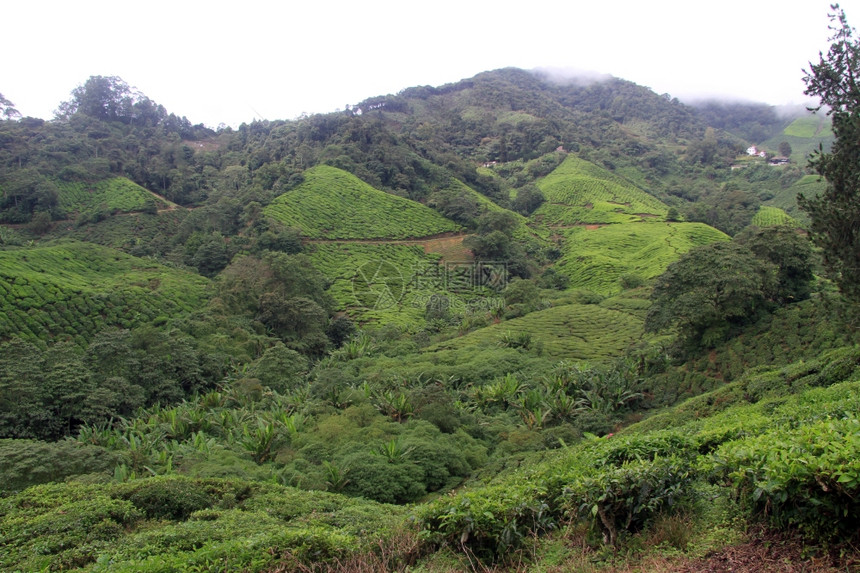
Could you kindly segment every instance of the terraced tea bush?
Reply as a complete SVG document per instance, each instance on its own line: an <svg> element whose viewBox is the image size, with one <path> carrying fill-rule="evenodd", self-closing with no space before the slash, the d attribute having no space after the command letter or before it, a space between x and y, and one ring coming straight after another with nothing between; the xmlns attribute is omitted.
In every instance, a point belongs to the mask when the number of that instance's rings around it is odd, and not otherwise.
<svg viewBox="0 0 860 573"><path fill-rule="evenodd" d="M784 427L726 444L715 452L718 468L748 506L781 526L798 526L812 537L825 540L855 536L860 518L860 423L855 416L845 418L820 420L794 429Z"/></svg>
<svg viewBox="0 0 860 573"><path fill-rule="evenodd" d="M68 214L101 212L106 214L119 213L125 213L163 208L168 207L168 202L154 195L142 187L124 177L116 177L95 183L75 182L58 182L59 191L58 202L61 209Z"/></svg>
<svg viewBox="0 0 860 573"><path fill-rule="evenodd" d="M563 495L571 505L571 511L583 518L592 520L592 525L603 534L605 543L614 546L618 543L620 534L638 531L653 517L668 507L672 506L687 494L687 487L693 479L693 473L689 463L674 457L670 457L648 460L627 461L619 466L607 468L594 477L586 477L566 487Z"/></svg>
<svg viewBox="0 0 860 573"><path fill-rule="evenodd" d="M501 304L497 293L477 284L474 274L476 267L472 262L454 261L440 263L438 255L426 253L420 245L390 243L366 244L355 242L328 242L311 245L307 253L314 266L322 272L331 284L329 292L335 300L339 310L346 311L354 321L362 323L386 323L406 328L425 326L427 306L445 307L451 316L466 314L474 310L488 313Z"/></svg>
<svg viewBox="0 0 860 573"><path fill-rule="evenodd" d="M546 198L546 202L532 214L531 219L547 225L601 224L640 221L653 218L663 221L669 208L660 201L627 181L593 164L570 154L562 164L537 183Z"/></svg>
<svg viewBox="0 0 860 573"><path fill-rule="evenodd" d="M208 281L194 274L169 268L110 249L86 243L69 242L49 246L0 251L0 300L5 311L0 316L0 341L14 335L31 341L70 338L84 344L99 330L111 326L130 328L163 315L172 315L197 309L207 297Z"/></svg>
<svg viewBox="0 0 860 573"><path fill-rule="evenodd" d="M798 222L784 211L777 207L762 205L759 210L753 218L751 224L758 227L763 227L783 225L787 225L798 226Z"/></svg>
<svg viewBox="0 0 860 573"><path fill-rule="evenodd" d="M600 360L621 356L630 345L641 337L643 320L625 312L604 308L594 305L571 304L551 308L530 313L524 316L488 326L462 336L430 347L428 351L443 349L465 349L471 347L485 347L494 345L523 346L520 337L529 337L527 346L534 348L539 344L545 354L551 357L563 357L567 359Z"/></svg>
<svg viewBox="0 0 860 573"><path fill-rule="evenodd" d="M0 568L11 571L74 570L81 568L92 571L129 572L179 570L214 571L270 571L281 565L301 570L375 548L401 528L407 513L401 508L319 492L303 492L271 484L222 480L194 480L177 476L143 479L125 484L54 484L36 487L0 500L3 550L0 554ZM147 509L148 514L135 507L139 502Z"/></svg>
<svg viewBox="0 0 860 573"><path fill-rule="evenodd" d="M584 521L606 529L606 543L613 543L622 532L632 533L657 512L673 503L685 494L692 477L690 462L694 453L691 442L669 434L632 440L594 437L566 450L556 452L545 460L504 474L487 485L465 490L455 497L435 500L419 508L418 514L424 538L436 543L445 542L467 548L486 560L502 558L519 547L533 535L547 532L570 520Z"/></svg>
<svg viewBox="0 0 860 573"><path fill-rule="evenodd" d="M448 232L458 231L460 226L419 203L375 189L348 172L325 165L312 168L304 173L304 183L278 197L263 212L290 227L299 228L303 237L333 239L402 239L428 236Z"/></svg>
<svg viewBox="0 0 860 573"><path fill-rule="evenodd" d="M622 278L626 275L634 275L645 280L653 279L663 273L669 265L690 249L716 241L728 240L728 236L712 227L699 223L671 223L665 224L643 223L639 224L619 224L590 229L583 227L567 229L564 234L563 254L555 268L570 278L570 287L585 289L605 295L618 293L623 289Z"/></svg>

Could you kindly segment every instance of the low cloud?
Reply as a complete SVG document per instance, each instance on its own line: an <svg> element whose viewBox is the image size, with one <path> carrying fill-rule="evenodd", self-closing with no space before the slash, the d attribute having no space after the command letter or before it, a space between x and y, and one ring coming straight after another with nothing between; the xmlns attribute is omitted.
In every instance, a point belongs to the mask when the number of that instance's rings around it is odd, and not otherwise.
<svg viewBox="0 0 860 573"><path fill-rule="evenodd" d="M590 70L579 69L572 67L538 67L530 71L542 79L560 85L574 85L581 86L604 82L613 79L611 75Z"/></svg>

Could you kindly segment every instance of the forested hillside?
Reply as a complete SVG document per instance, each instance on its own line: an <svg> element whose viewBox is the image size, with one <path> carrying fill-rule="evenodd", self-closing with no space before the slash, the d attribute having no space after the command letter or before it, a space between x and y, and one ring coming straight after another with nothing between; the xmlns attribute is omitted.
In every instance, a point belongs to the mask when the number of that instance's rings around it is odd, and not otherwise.
<svg viewBox="0 0 860 573"><path fill-rule="evenodd" d="M817 220L800 207L829 188L805 161L809 149L839 141L826 116L782 115L765 105L713 103L692 106L621 79L564 80L508 67L443 86L418 86L352 104L343 111L213 130L175 115L115 77L93 76L72 92L51 121L16 116L9 101L0 126L0 564L5 571L302 571L707 570L723 557L748 551L761 535L794 570L844 570L857 566L858 472L856 305L808 235Z"/></svg>

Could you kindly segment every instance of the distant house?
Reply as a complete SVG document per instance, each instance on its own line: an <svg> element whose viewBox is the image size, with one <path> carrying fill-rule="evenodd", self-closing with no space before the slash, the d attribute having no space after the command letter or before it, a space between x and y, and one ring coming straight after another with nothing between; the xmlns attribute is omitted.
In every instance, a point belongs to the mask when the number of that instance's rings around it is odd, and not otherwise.
<svg viewBox="0 0 860 573"><path fill-rule="evenodd" d="M779 156L781 157L774 157L770 159L768 163L771 165L786 165L790 163L790 159L787 157L783 157Z"/></svg>
<svg viewBox="0 0 860 573"><path fill-rule="evenodd" d="M749 147L746 151L748 155L753 156L757 156L763 158L767 157L767 152L760 150L754 145Z"/></svg>

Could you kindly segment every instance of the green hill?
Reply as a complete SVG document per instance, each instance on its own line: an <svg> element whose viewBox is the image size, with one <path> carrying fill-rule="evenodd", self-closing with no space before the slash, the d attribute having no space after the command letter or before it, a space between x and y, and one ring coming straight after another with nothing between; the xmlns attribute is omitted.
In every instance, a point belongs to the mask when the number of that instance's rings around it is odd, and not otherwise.
<svg viewBox="0 0 860 573"><path fill-rule="evenodd" d="M501 304L497 293L477 283L475 273L481 264L462 260L440 261L440 254L427 253L425 245L392 243L366 244L351 242L327 242L311 245L309 255L314 266L322 272L331 284L328 292L334 297L340 311L346 312L352 319L362 324L395 325L405 328L419 328L425 324L426 309L437 301L455 314L465 313L470 309L489 311Z"/></svg>
<svg viewBox="0 0 860 573"><path fill-rule="evenodd" d="M500 206L492 201L488 198L464 183L456 179L452 179L447 186L446 189L455 191L477 204L480 210L484 212L498 213L503 212L509 213L514 217L516 224L512 234L513 238L522 242L533 245L536 249L546 245L546 241L548 234L545 229L537 228L528 225L529 219L520 214Z"/></svg>
<svg viewBox="0 0 860 573"><path fill-rule="evenodd" d="M564 230L563 254L556 267L560 271L570 277L570 287L587 289L600 294L612 294L622 290L620 280L623 275L632 274L642 279L650 279L659 275L682 254L694 247L720 240L728 240L728 236L720 231L701 223L635 224L609 225L596 228L576 227Z"/></svg>
<svg viewBox="0 0 860 573"><path fill-rule="evenodd" d="M166 208L168 203L137 184L124 177L115 177L94 183L74 182L62 182L58 184L58 203L61 209L68 214L99 211L110 213L120 212L125 213L139 211L149 208Z"/></svg>
<svg viewBox="0 0 860 573"><path fill-rule="evenodd" d="M205 299L209 281L195 274L168 268L149 260L141 259L107 248L85 243L71 242L56 245L0 251L0 305L4 309L0 316L0 341L15 336L36 341L69 337L84 343L97 331L110 326L130 328L160 316L197 309Z"/></svg>
<svg viewBox="0 0 860 573"><path fill-rule="evenodd" d="M348 172L330 166L320 165L304 172L304 182L294 189L276 198L263 212L288 226L298 228L304 237L319 239L400 239L422 237L449 232L458 231L460 227L431 209L413 201L377 190Z"/></svg>
<svg viewBox="0 0 860 573"><path fill-rule="evenodd" d="M322 243L313 245L309 254L314 266L322 272L331 283L329 291L338 305L339 310L347 312L351 318L361 323L369 322L417 325L424 320L424 304L420 301L431 294L420 287L416 289L414 275L422 269L433 269L437 267L438 258L426 255L421 245L387 244L365 244L344 242L340 243Z"/></svg>
<svg viewBox="0 0 860 573"><path fill-rule="evenodd" d="M211 130L170 114L115 78L92 78L61 105L64 117L0 119L0 456L0 571L416 571L710 571L737 568L846 571L860 561L859 367L855 311L835 291L797 235L742 237L712 265L690 265L664 281L675 287L702 280L695 295L649 299L661 273L688 250L729 238L703 221L734 233L749 225L798 219L797 194L815 195L825 185L804 170L806 152L832 136L822 115L791 122L768 107L712 105L702 112L624 80L562 81L546 74L506 68L440 87L418 86L332 112ZM762 142L771 153L785 140L793 146L792 162L778 167L756 159L732 170L737 150ZM748 271L729 301L722 279L735 260ZM794 267L797 281L774 275L765 259ZM759 553L738 557L736 544L751 540ZM704 335L682 323L698 313ZM788 563L786 550L797 550L802 562ZM821 563L844 556L831 570Z"/></svg>
<svg viewBox="0 0 860 573"><path fill-rule="evenodd" d="M653 218L664 219L668 206L621 178L591 163L570 154L561 165L537 183L547 201L532 214L533 219L547 225L603 224L640 221Z"/></svg>
<svg viewBox="0 0 860 573"><path fill-rule="evenodd" d="M784 134L789 136L801 138L826 137L832 135L832 132L829 119L823 115L810 115L795 120L788 126L784 129Z"/></svg>

